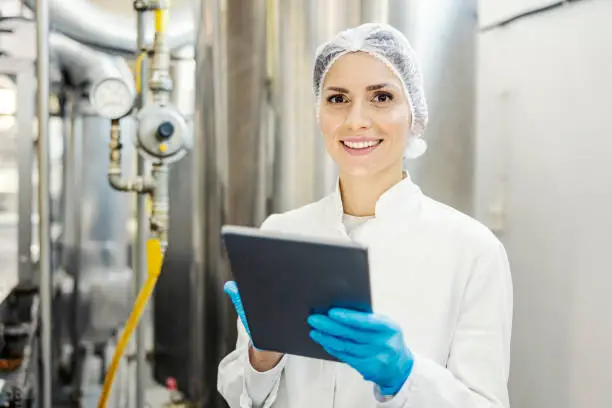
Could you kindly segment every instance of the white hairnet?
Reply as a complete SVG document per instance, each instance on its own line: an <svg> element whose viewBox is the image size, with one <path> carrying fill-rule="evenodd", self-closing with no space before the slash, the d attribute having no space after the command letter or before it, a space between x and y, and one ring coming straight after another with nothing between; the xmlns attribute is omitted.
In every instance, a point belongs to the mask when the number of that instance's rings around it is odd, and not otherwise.
<svg viewBox="0 0 612 408"><path fill-rule="evenodd" d="M316 101L317 117L321 101L321 89L326 76L332 65L342 56L350 52L365 52L375 57L384 63L398 78L401 82L412 112L411 134L405 154L406 158L415 158L421 156L426 150L426 144L421 138L428 122L428 112L420 67L415 53L405 36L398 30L388 25L375 23L368 23L341 32L328 42L321 45L316 52L313 76L313 84Z"/></svg>

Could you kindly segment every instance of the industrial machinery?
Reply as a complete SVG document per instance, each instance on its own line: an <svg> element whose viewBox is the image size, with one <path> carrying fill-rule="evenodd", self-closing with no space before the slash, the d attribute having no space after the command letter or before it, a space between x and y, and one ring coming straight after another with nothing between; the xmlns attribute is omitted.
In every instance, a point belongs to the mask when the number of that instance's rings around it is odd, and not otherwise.
<svg viewBox="0 0 612 408"><path fill-rule="evenodd" d="M119 118L129 112L126 108L111 111L111 149L108 176L111 186L119 191L134 192L140 195L137 202L137 235L135 264L136 282L138 288L142 287L124 331L119 341L105 379L99 404L99 408L105 408L109 398L112 385L131 333L138 324L147 302L152 293L161 269L163 256L168 244L169 204L169 164L178 160L186 154L191 145L188 126L184 117L171 103L170 95L172 91L173 85L170 75L170 53L166 41L166 21L169 7L167 1L149 1L138 0L133 4L138 14L139 33L138 42L141 53L137 61L137 76L136 81L139 94L137 119L138 129L134 137L134 143L140 155L138 159L138 177L132 180L123 178L121 168L121 140ZM155 35L152 50L147 49L144 43L144 13L150 11L155 12ZM142 326L138 326L137 357L140 361L137 374L137 378L144 378L144 332ZM145 240L149 239L145 223L145 206L144 193L151 196L150 230L159 243L152 241L144 248ZM151 76L148 87L152 95L152 102L147 101L146 97L144 56L152 52ZM144 405L144 390L139 386L136 397L136 403L139 407ZM151 176L147 175L145 158L152 162ZM116 107L127 108L127 104L115 102Z"/></svg>
<svg viewBox="0 0 612 408"><path fill-rule="evenodd" d="M167 246L169 166L186 155L191 145L191 129L173 102L180 102L170 76L175 67L170 48L188 44L193 31L185 17L185 7L168 23L169 1L134 2L139 24L119 24L111 18L102 29L114 38L115 48L85 45L81 35L97 35L98 42L104 36L89 23L90 33L74 32L80 18L105 15L84 3L29 2L36 14L21 6L13 15L3 2L0 41L0 65L15 96L14 121L20 126L9 129L16 137L6 154L14 159L19 174L17 196L9 202L17 214L10 213L3 219L0 237L11 243L0 251L9 268L3 268L0 308L1 342L9 341L0 357L0 404L16 404L30 397L34 406L49 407L53 404L92 404L100 394L100 375L104 375L136 297L147 276L146 242L150 231L163 250ZM150 334L144 326L138 330L136 343L121 360L121 376L139 377L137 382L118 381L113 406L128 398L131 405L144 406L144 387L147 375L146 349L151 350ZM39 130L31 135L35 96L35 65L39 76L51 78L47 96L43 85L38 88L38 111L50 113L39 117ZM121 191L135 191L139 196L135 215L130 196ZM43 371L34 373L38 356L45 362ZM45 30L49 17L61 32ZM156 17L154 37L146 19ZM31 169L39 167L39 177L31 178ZM135 170L135 152L141 157ZM177 30L177 18L183 20ZM36 325L40 313L42 325ZM38 147L38 161L33 155Z"/></svg>
<svg viewBox="0 0 612 408"><path fill-rule="evenodd" d="M26 0L35 15L23 8L18 16L3 20L6 55L27 57L31 82L34 76L33 63L38 60L38 74L51 77L49 95L57 106L51 111L42 86L39 90L39 111L51 112L49 129L41 124L38 147L41 175L37 191L54 199L40 201L32 210L24 204L19 222L33 212L46 221L35 225L33 240L23 234L24 268L33 263L31 275L41 291L40 310L52 306L53 316L43 315L40 340L43 358L54 362L38 376L47 379L39 388L40 406L47 408L62 398L87 405L97 402L101 392L109 405L144 406L148 360L157 384L171 383L192 406L225 406L216 393L216 368L220 358L232 348L235 337L235 316L221 289L229 274L217 232L223 223L258 225L270 212L287 210L321 197L333 188L337 176L318 139L310 87L311 56L318 44L341 29L365 21L387 21L407 33L417 48L426 46L443 20L399 1L369 1L301 2L200 0L174 7L168 23L169 2L165 0L134 0L130 18L113 14L82 0ZM412 171L452 204L470 211L470 183L427 183L428 178L442 180L451 167L420 171L440 151L452 166L453 175L469 169L466 150L435 150ZM452 43L445 43L424 62L437 67L434 56L444 55L446 63L464 67L442 87L437 76L428 84L431 103L460 97L463 101L471 83L470 58L453 52ZM470 103L464 109L433 121L434 131L427 134L432 145L448 126L456 131L458 145L471 146ZM470 6L453 7L448 36L471 49L470 31L474 24ZM161 261L147 253L147 241L165 252L162 273L148 279L150 266ZM112 395L101 390L101 374L117 375ZM152 316L140 307L157 279ZM142 314L133 344L124 341ZM55 158L48 155L58 137L63 147ZM46 51L45 35L49 21L52 26ZM40 265L31 260L30 252L40 256ZM33 99L33 88L19 93ZM135 293L143 287L145 295L136 298ZM134 301L139 305L129 319ZM44 65L47 51L52 63ZM34 113L20 108L21 115Z"/></svg>
<svg viewBox="0 0 612 408"><path fill-rule="evenodd" d="M406 34L420 58L431 117L425 137L429 147L426 156L408 164L412 179L429 195L483 221L506 244L516 286L510 390L512 402L526 408L612 406L608 368L611 327L607 249L612 192L601 176L610 165L609 78L609 0L534 0L518 2L462 0L201 0L159 0L0 0L0 406L145 408L169 404L209 408L226 407L216 391L218 362L235 346L236 313L221 288L230 275L219 233L222 224L259 225L268 216L317 200L334 188L338 175L320 140L311 87L312 57L318 45L342 29L368 21L388 22Z"/></svg>

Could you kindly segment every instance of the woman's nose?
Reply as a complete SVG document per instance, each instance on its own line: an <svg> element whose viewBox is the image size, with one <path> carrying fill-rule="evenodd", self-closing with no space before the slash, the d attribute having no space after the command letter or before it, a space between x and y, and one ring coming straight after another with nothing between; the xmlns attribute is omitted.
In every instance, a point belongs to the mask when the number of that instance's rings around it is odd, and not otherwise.
<svg viewBox="0 0 612 408"><path fill-rule="evenodd" d="M346 122L347 127L351 130L356 131L362 129L366 129L371 126L371 122L366 108L360 103L353 103L350 107L347 115Z"/></svg>

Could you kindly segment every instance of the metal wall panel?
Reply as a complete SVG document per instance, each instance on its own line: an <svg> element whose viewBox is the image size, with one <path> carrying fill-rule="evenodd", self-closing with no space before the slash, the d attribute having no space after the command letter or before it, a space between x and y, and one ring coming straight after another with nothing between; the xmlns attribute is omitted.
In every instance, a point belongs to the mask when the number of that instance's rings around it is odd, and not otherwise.
<svg viewBox="0 0 612 408"><path fill-rule="evenodd" d="M610 63L612 56L610 16L612 12L612 1L593 0L574 3L481 35L479 41L477 207L477 216L498 232L507 247L512 266L515 289L515 311L510 389L512 406L524 408L612 407L611 367L612 321L609 314L612 309L612 263L609 256L612 239L612 184L609 179L612 172L612 118Z"/></svg>

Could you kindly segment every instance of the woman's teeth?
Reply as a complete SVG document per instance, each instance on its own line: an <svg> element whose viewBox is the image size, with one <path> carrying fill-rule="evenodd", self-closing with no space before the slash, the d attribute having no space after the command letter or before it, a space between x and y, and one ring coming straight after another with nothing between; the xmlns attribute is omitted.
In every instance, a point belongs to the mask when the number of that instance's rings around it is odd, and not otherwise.
<svg viewBox="0 0 612 408"><path fill-rule="evenodd" d="M381 140L377 140L375 141L355 142L343 141L342 143L346 145L348 147L354 149L362 149L371 147L377 145L381 142Z"/></svg>

